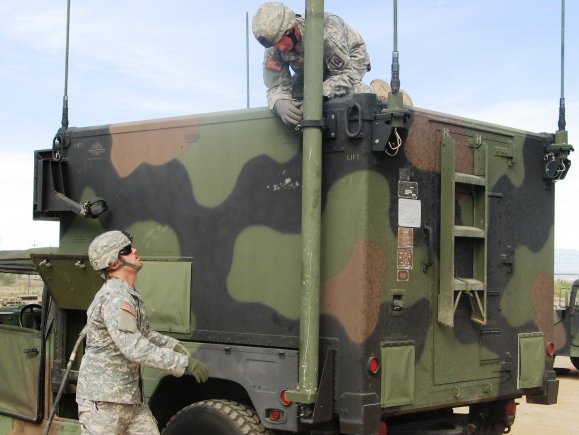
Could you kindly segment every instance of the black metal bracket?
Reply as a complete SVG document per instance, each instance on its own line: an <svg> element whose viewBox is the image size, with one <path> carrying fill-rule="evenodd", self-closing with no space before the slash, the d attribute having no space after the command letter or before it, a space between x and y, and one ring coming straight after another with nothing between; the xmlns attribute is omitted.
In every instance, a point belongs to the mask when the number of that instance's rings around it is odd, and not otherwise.
<svg viewBox="0 0 579 435"><path fill-rule="evenodd" d="M52 148L52 159L56 162L60 162L64 159L65 155L65 150L70 146L71 142L71 137L70 130L67 128L61 127L57 132L53 139Z"/></svg>
<svg viewBox="0 0 579 435"><path fill-rule="evenodd" d="M308 422L313 424L327 422L331 421L333 416L334 381L334 362L335 348L329 348L327 350L320 381L318 392L311 419L307 420Z"/></svg>

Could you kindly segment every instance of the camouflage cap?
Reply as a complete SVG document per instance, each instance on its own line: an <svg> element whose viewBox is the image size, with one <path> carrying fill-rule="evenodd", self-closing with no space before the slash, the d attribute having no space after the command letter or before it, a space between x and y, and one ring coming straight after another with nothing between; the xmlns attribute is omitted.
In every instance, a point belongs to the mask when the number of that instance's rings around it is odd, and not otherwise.
<svg viewBox="0 0 579 435"><path fill-rule="evenodd" d="M132 238L129 234L121 231L108 231L96 237L89 246L88 251L89 260L93 268L98 271L114 264L117 260L121 249L131 244Z"/></svg>
<svg viewBox="0 0 579 435"><path fill-rule="evenodd" d="M294 27L296 23L296 16L293 10L281 3L274 2L270 2L262 5L256 12L253 18L252 25L252 30L255 37L262 46L268 48L276 44L282 37L286 31Z"/></svg>

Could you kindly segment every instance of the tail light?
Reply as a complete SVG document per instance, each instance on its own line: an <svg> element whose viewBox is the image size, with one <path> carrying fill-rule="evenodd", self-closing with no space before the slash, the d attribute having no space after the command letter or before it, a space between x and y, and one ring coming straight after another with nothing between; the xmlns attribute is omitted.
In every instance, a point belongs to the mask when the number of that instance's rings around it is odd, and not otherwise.
<svg viewBox="0 0 579 435"><path fill-rule="evenodd" d="M368 361L368 368L370 372L370 373L374 374L378 373L378 372L380 368L380 361L375 357L371 357Z"/></svg>
<svg viewBox="0 0 579 435"><path fill-rule="evenodd" d="M281 420L282 416L282 412L280 410L274 409L269 411L269 418L273 421L277 421Z"/></svg>
<svg viewBox="0 0 579 435"><path fill-rule="evenodd" d="M552 358L554 355L555 351L555 347L553 342L548 342L547 344L547 348L546 350L548 357Z"/></svg>
<svg viewBox="0 0 579 435"><path fill-rule="evenodd" d="M380 428L379 435L387 435L388 433L388 429L386 424L385 421L382 420L380 423Z"/></svg>
<svg viewBox="0 0 579 435"><path fill-rule="evenodd" d="M514 417L516 414L516 407L517 405L514 399L509 401L508 401L505 408L506 415L509 417Z"/></svg>

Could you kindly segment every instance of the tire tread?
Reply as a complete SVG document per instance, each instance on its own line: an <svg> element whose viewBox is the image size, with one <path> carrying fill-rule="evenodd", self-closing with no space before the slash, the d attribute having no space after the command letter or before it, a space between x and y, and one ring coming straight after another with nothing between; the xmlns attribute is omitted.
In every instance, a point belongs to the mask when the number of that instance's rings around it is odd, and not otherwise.
<svg viewBox="0 0 579 435"><path fill-rule="evenodd" d="M179 418L179 416L188 412L193 408L197 408L202 407L210 409L229 421L237 428L240 435L273 435L273 433L264 427L254 409L235 401L211 399L194 403L182 409L169 420L166 426L170 426L172 421Z"/></svg>

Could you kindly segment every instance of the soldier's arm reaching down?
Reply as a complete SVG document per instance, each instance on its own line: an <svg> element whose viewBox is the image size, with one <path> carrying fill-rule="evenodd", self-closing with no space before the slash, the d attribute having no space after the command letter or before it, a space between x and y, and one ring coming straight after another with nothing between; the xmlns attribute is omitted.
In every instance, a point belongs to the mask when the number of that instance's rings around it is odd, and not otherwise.
<svg viewBox="0 0 579 435"><path fill-rule="evenodd" d="M131 361L151 367L166 371L176 376L182 376L189 362L187 357L169 348L158 346L148 339L140 332L137 322L137 308L123 297L114 295L103 304L103 317L109 334L121 353Z"/></svg>

